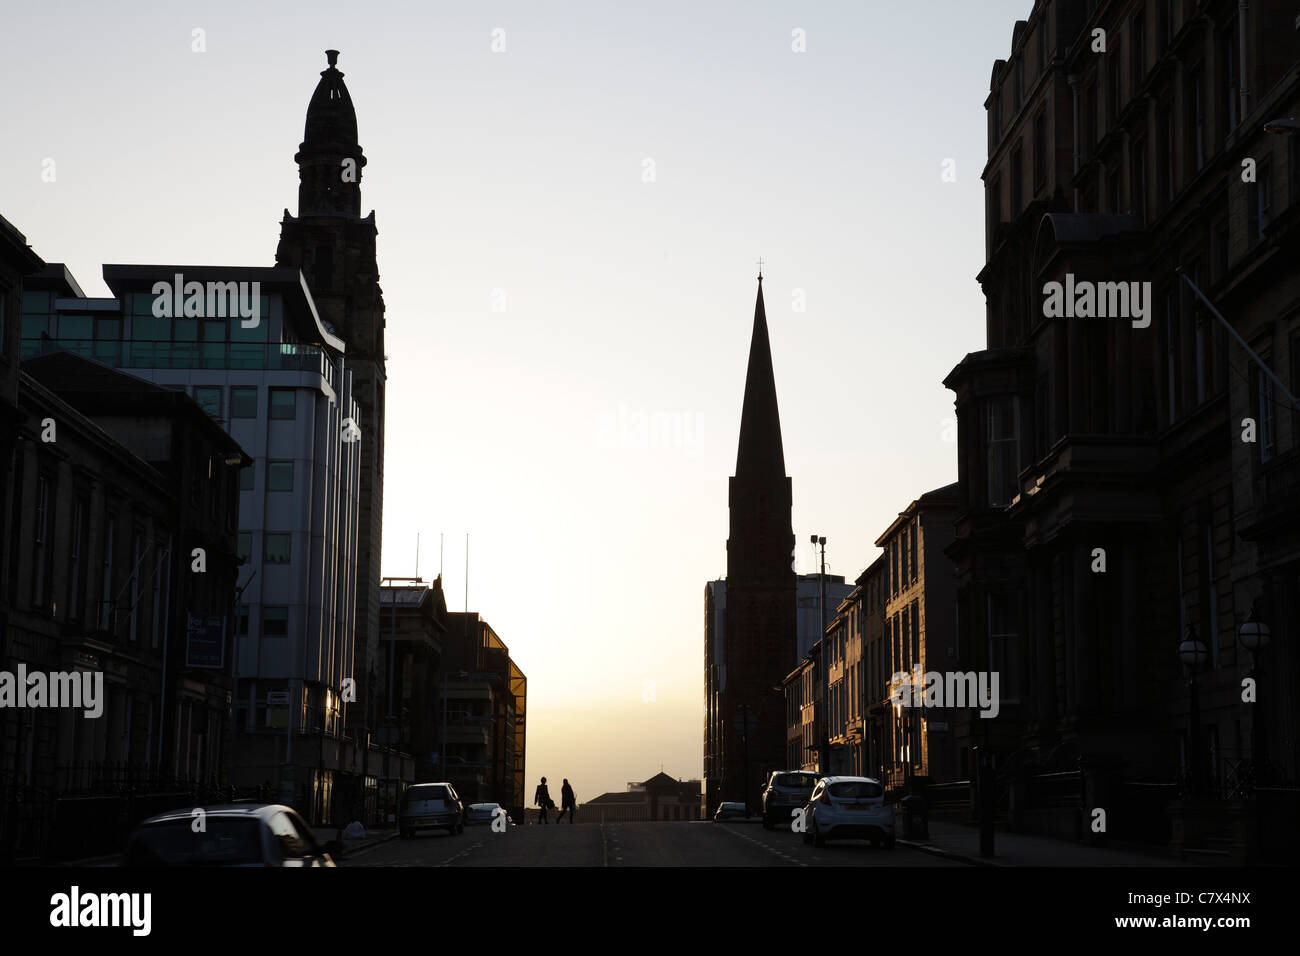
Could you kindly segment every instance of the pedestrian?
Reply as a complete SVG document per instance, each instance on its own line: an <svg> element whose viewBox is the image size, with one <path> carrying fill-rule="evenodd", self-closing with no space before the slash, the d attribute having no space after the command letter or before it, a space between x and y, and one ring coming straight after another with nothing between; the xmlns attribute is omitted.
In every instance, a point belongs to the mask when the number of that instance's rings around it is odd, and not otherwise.
<svg viewBox="0 0 1300 956"><path fill-rule="evenodd" d="M549 808L553 808L554 804L549 795L549 791L547 785L546 777L542 777L535 793L535 803L540 807L539 816L539 822L543 824L548 824L547 813Z"/></svg>
<svg viewBox="0 0 1300 956"><path fill-rule="evenodd" d="M576 808L576 801L574 792L567 778L563 779L562 791L561 810L556 819L557 824L561 821L566 811L570 818L570 823L574 823L574 816Z"/></svg>

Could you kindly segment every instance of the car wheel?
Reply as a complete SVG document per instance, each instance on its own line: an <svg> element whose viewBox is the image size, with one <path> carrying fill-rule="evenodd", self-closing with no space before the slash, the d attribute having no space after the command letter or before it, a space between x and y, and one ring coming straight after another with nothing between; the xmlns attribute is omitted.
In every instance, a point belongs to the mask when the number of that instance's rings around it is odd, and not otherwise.
<svg viewBox="0 0 1300 956"><path fill-rule="evenodd" d="M881 838L877 837L871 837L870 841L873 848L878 848L881 846L882 842Z"/></svg>
<svg viewBox="0 0 1300 956"><path fill-rule="evenodd" d="M816 825L815 819L814 818L813 831L813 845L817 848L824 848L826 844L826 838L821 834L819 829Z"/></svg>

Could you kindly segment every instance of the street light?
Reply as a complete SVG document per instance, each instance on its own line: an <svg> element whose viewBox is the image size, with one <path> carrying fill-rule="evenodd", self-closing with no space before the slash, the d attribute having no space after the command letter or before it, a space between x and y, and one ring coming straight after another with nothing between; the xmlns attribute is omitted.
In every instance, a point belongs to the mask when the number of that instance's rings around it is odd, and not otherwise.
<svg viewBox="0 0 1300 956"><path fill-rule="evenodd" d="M1282 134L1286 135L1293 134L1300 131L1300 122L1293 118L1282 118L1271 121L1265 123L1263 128L1265 132L1273 134Z"/></svg>
<svg viewBox="0 0 1300 956"><path fill-rule="evenodd" d="M1189 677L1189 722L1188 751L1189 795L1194 798L1199 794L1199 711L1198 688L1196 673L1199 666L1205 663L1208 658L1208 651L1205 644L1199 639L1194 625L1189 625L1184 639L1178 646L1177 657L1188 671Z"/></svg>

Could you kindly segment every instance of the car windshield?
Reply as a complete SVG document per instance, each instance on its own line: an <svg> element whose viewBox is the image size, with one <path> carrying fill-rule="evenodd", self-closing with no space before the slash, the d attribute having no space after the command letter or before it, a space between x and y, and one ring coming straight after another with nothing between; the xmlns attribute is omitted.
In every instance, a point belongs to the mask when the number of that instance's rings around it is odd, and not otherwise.
<svg viewBox="0 0 1300 956"><path fill-rule="evenodd" d="M128 850L127 866L155 866L178 865L186 866L256 864L263 862L259 820L246 817L224 817L209 815L205 821L205 832L194 832L191 817L186 817L143 826L137 832Z"/></svg>
<svg viewBox="0 0 1300 956"><path fill-rule="evenodd" d="M773 785L785 788L810 789L815 785L816 779L814 775L801 773L778 774L773 781Z"/></svg>
<svg viewBox="0 0 1300 956"><path fill-rule="evenodd" d="M875 798L882 796L883 790L880 784L868 781L841 781L829 785L830 794L836 798L849 799Z"/></svg>
<svg viewBox="0 0 1300 956"><path fill-rule="evenodd" d="M440 800L449 800L449 795L446 786L417 786L407 789L404 798L404 804L408 805L413 802L417 801Z"/></svg>

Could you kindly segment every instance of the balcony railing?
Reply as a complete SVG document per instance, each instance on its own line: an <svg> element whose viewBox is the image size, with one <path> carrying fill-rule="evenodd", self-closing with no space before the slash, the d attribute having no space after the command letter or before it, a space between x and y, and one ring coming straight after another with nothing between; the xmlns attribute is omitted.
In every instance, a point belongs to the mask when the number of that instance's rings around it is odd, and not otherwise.
<svg viewBox="0 0 1300 956"><path fill-rule="evenodd" d="M70 339L25 339L20 347L23 360L53 351L67 351L121 369L186 369L300 371L319 373L333 385L333 364L327 352L319 346L296 343L190 342L164 342Z"/></svg>

